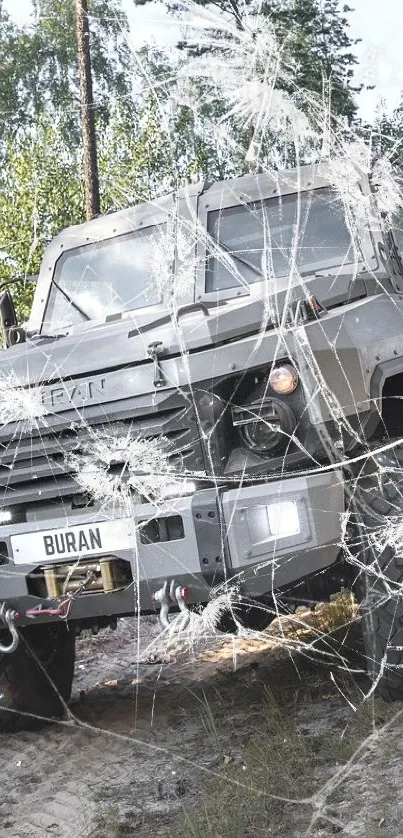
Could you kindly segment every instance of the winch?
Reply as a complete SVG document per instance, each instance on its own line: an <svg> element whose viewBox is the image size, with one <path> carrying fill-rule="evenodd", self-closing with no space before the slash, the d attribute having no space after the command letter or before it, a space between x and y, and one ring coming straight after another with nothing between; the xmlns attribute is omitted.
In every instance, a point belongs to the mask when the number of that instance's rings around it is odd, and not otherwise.
<svg viewBox="0 0 403 838"><path fill-rule="evenodd" d="M97 561L83 562L79 560L74 562L57 564L40 568L35 573L35 582L37 586L42 578L45 584L47 598L56 598L75 593L80 588L90 573L92 578L86 589L86 593L112 593L123 589L133 581L132 575L129 563L113 556L104 556Z"/></svg>

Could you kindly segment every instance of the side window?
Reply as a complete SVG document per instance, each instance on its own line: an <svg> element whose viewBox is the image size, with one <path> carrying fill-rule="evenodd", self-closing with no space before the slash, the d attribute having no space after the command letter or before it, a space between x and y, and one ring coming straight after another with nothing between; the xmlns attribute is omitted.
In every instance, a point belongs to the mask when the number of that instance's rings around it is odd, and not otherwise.
<svg viewBox="0 0 403 838"><path fill-rule="evenodd" d="M394 240L396 244L397 249L401 258L403 258L403 210L400 210L393 218L392 222L393 224L392 229Z"/></svg>

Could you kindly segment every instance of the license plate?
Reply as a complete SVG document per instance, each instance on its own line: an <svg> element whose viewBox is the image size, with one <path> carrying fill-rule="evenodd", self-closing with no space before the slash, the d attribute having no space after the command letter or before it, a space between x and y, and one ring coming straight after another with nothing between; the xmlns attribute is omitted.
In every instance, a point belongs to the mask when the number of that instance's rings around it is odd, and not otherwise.
<svg viewBox="0 0 403 838"><path fill-rule="evenodd" d="M135 524L131 517L109 521L104 521L78 525L67 528L27 533L10 537L15 564L34 564L64 559L75 558L113 552L128 549L135 549Z"/></svg>

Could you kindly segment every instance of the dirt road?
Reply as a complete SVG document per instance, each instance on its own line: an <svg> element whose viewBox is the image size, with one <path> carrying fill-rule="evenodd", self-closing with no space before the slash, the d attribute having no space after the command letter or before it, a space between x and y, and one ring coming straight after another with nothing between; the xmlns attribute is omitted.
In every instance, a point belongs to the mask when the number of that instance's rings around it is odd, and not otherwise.
<svg viewBox="0 0 403 838"><path fill-rule="evenodd" d="M389 707L376 699L362 700L369 686L354 650L359 633L355 624L346 639L344 630L329 643L323 634L321 643L312 645L309 634L290 643L267 634L258 639L218 637L191 649L172 648L170 662L136 665L139 642L143 650L158 634L154 622L145 620L138 642L136 621L123 620L115 631L79 640L71 721L36 732L1 737L1 774L0 833L9 838L53 836L57 838L121 838L125 836L186 836L213 838L240 836L329 836L337 833L362 838L396 838L403 834L403 781L402 777L403 727L400 705ZM291 651L300 645L304 652Z"/></svg>

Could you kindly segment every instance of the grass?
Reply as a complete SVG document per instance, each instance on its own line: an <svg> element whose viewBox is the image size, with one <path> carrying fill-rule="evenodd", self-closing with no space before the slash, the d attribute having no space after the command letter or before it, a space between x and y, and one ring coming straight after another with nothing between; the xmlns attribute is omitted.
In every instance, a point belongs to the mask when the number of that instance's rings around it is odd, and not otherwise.
<svg viewBox="0 0 403 838"><path fill-rule="evenodd" d="M301 838L308 826L313 813L313 804L292 802L309 800L340 767L346 764L357 748L378 724L382 724L394 711L377 698L363 703L360 676L335 666L338 691L330 680L330 672L322 666L319 653L317 663L311 658L288 661L286 676L284 664L279 667L282 677L276 677L276 664L272 670L273 679L259 683L258 714L251 726L246 712L240 723L250 734L245 736L240 729L231 729L230 719L222 710L225 697L218 703L213 693L195 697L200 704L206 733L220 754L232 753L231 761L223 757L216 770L224 779L204 778L200 791L174 820L166 834L167 838L254 838L266 836L281 838ZM338 633L345 639L347 626L353 626L353 634L348 643L354 648L357 637L356 606L347 592L301 621L302 626L291 630L298 637L310 639L323 637L323 642L328 646L330 637L336 649L341 642ZM328 816L318 821L327 836L343 831L331 807L337 808L339 789L328 800ZM332 720L332 712L340 712L340 721Z"/></svg>
<svg viewBox="0 0 403 838"><path fill-rule="evenodd" d="M212 708L211 704L208 699L204 690L202 690L202 698L193 691L192 690L188 690L190 694L194 697L199 706L199 712L204 730L207 736L216 750L220 750L221 746L216 720Z"/></svg>
<svg viewBox="0 0 403 838"><path fill-rule="evenodd" d="M94 838L122 838L127 835L181 838L303 838L315 808L310 801L339 768L344 766L367 736L391 717L396 710L375 697L363 702L363 695L368 686L364 676L357 674L359 631L354 602L349 594L343 594L330 604L300 617L286 632L291 638L298 638L303 654L280 647L273 651L259 654L237 672L219 672L201 688L185 689L177 706L175 718L181 718L186 757L194 763L194 769L185 774L186 791L174 800L175 792L165 814L149 813L147 805L130 820L121 818L109 799L103 801ZM344 804L345 787L340 786L332 792L311 834L332 835L342 831L338 818ZM384 829L369 820L367 834L374 838ZM386 799L381 805L379 822L387 808ZM201 772L197 770L198 763L208 769ZM343 669L341 654L347 662ZM330 658L322 655L330 649Z"/></svg>
<svg viewBox="0 0 403 838"><path fill-rule="evenodd" d="M260 727L244 744L237 756L226 765L225 757L217 770L224 776L220 782L214 777L203 779L202 790L197 801L184 807L180 816L174 817L174 825L166 832L167 838L254 838L258 836L280 836L284 838L299 838L308 826L314 808L309 804L291 802L309 798L319 790L324 781L330 777L339 766L345 764L372 729L374 716L368 705L363 704L354 716L354 723L344 730L335 728L320 735L308 731L297 721L295 704L282 704L267 685L262 685L262 702L263 710ZM228 750L228 732L223 730L221 752ZM329 800L329 805L337 803L337 794ZM216 723L218 736L221 728ZM237 788L231 781L241 784ZM330 830L337 832L337 825ZM275 798L284 798L289 803ZM343 688L349 693L347 684ZM350 698L357 700L357 695Z"/></svg>
<svg viewBox="0 0 403 838"><path fill-rule="evenodd" d="M328 633L349 625L358 618L358 607L353 595L350 591L346 590L332 597L330 602L324 604L312 613L310 622L313 627L320 631Z"/></svg>

